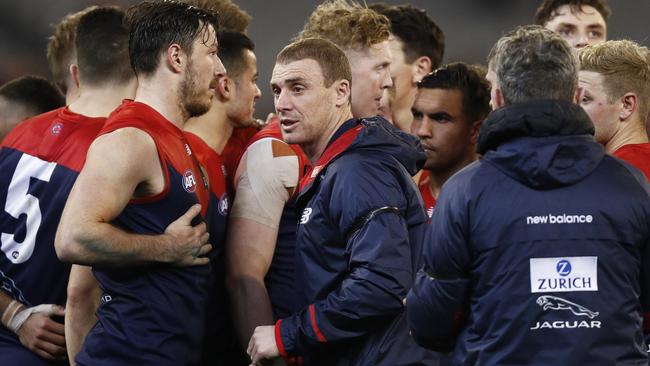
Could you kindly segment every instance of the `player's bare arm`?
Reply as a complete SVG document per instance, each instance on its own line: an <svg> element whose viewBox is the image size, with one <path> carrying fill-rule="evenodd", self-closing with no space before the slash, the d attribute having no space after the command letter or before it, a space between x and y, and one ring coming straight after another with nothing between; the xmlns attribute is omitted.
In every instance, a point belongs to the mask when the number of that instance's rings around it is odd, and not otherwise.
<svg viewBox="0 0 650 366"><path fill-rule="evenodd" d="M156 195L164 190L164 176L154 141L147 133L135 128L123 128L99 137L90 147L85 164L70 194L57 231L55 246L59 258L64 261L88 265L92 264L127 265L152 262L169 263L182 266L207 264L209 259L202 256L210 250L205 222L191 227L191 220L200 213L200 205L193 206L183 215L167 227L163 235L139 235L125 232L111 224L132 198Z"/></svg>
<svg viewBox="0 0 650 366"><path fill-rule="evenodd" d="M260 325L269 325L274 323L270 302L264 280L270 266L275 248L278 228L270 227L247 218L232 218L229 223L227 245L227 284L232 304L231 309L233 313L236 331L241 344L246 345L255 328Z"/></svg>
<svg viewBox="0 0 650 366"><path fill-rule="evenodd" d="M102 292L97 281L92 273L91 267L76 265L72 265L68 281L67 292L65 322L65 335L68 359L70 360L71 365L75 366L75 357L80 350L86 335L97 321L95 313L99 305Z"/></svg>
<svg viewBox="0 0 650 366"><path fill-rule="evenodd" d="M241 344L246 346L256 326L274 324L270 300L265 284L265 277L273 259L282 211L290 196L288 187L296 187L298 178L298 158L294 155L274 156L272 145L280 143L286 146L286 150L291 151L287 144L281 141L267 138L259 141L249 147L242 159L236 175L237 193L231 212L228 230L227 249L227 283L232 305L236 330Z"/></svg>

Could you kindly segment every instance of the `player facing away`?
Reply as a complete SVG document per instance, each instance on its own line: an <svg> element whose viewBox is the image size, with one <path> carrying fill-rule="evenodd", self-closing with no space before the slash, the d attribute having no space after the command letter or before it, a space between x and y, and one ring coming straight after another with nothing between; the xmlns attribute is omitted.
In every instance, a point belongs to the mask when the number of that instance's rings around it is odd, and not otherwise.
<svg viewBox="0 0 650 366"><path fill-rule="evenodd" d="M132 98L135 93L135 77L128 60L128 33L122 24L124 12L114 7L94 7L80 17L76 40L78 60L79 95L71 105L28 119L7 136L0 152L0 167L3 173L0 177L0 229L1 235L0 272L2 287L0 291L0 311L3 315L0 331L0 363L4 365L45 365L49 360L65 358L64 326L50 317L63 315L62 305L66 303L66 287L70 265L58 261L54 248L55 232L68 195L83 165L88 148L103 126L107 116L125 98ZM66 321L66 327L74 324Z"/></svg>

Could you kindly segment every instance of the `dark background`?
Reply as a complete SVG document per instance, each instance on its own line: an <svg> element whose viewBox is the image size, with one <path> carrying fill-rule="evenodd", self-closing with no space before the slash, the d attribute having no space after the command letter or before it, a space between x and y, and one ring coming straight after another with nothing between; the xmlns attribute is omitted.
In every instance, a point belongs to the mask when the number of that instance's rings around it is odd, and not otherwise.
<svg viewBox="0 0 650 366"><path fill-rule="evenodd" d="M446 46L444 62L461 61L473 63L483 63L492 45L504 33L518 25L530 23L539 0L411 0L412 5L425 9L446 34ZM0 0L0 84L19 76L30 73L50 77L45 59L46 39L52 32L51 24L55 24L65 14L77 11L91 4L112 4L126 6L139 2L130 0ZM321 1L273 0L234 0L238 5L254 17L248 33L256 43L256 50L260 75L259 84L263 94L258 106L256 114L261 117L273 110L268 84L276 54L302 27L308 16ZM650 0L611 0L612 15L609 22L609 39L628 38L646 46L650 46ZM386 0L389 4L401 4L406 2Z"/></svg>

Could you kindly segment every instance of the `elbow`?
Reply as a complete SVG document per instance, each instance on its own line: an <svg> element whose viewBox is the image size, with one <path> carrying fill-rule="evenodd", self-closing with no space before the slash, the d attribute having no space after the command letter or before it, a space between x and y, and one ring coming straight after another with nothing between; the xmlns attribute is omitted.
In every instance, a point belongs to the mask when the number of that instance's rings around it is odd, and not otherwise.
<svg viewBox="0 0 650 366"><path fill-rule="evenodd" d="M57 230L54 243L56 255L62 262L73 263L78 263L80 256L82 244L77 238L79 236L75 232L76 230L68 225L60 225Z"/></svg>

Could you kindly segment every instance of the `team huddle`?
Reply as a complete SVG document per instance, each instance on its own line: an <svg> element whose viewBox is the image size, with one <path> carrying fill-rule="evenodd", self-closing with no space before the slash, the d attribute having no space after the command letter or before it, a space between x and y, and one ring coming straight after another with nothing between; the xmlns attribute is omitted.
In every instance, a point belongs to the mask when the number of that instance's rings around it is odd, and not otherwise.
<svg viewBox="0 0 650 366"><path fill-rule="evenodd" d="M650 147L647 126L650 121L650 50L630 40L606 40L610 10L604 0L542 0L533 24L520 26L500 37L487 56L486 66L457 62L443 64L445 35L426 12L411 5L361 4L347 0L328 0L317 6L290 44L279 48L269 83L276 111L263 121L253 116L259 96L256 48L246 31L252 17L229 0L146 0L125 10L112 6L92 6L63 18L49 41L47 56L55 83L29 75L0 86L0 321L0 365L11 365L647 365L650 325Z"/></svg>

